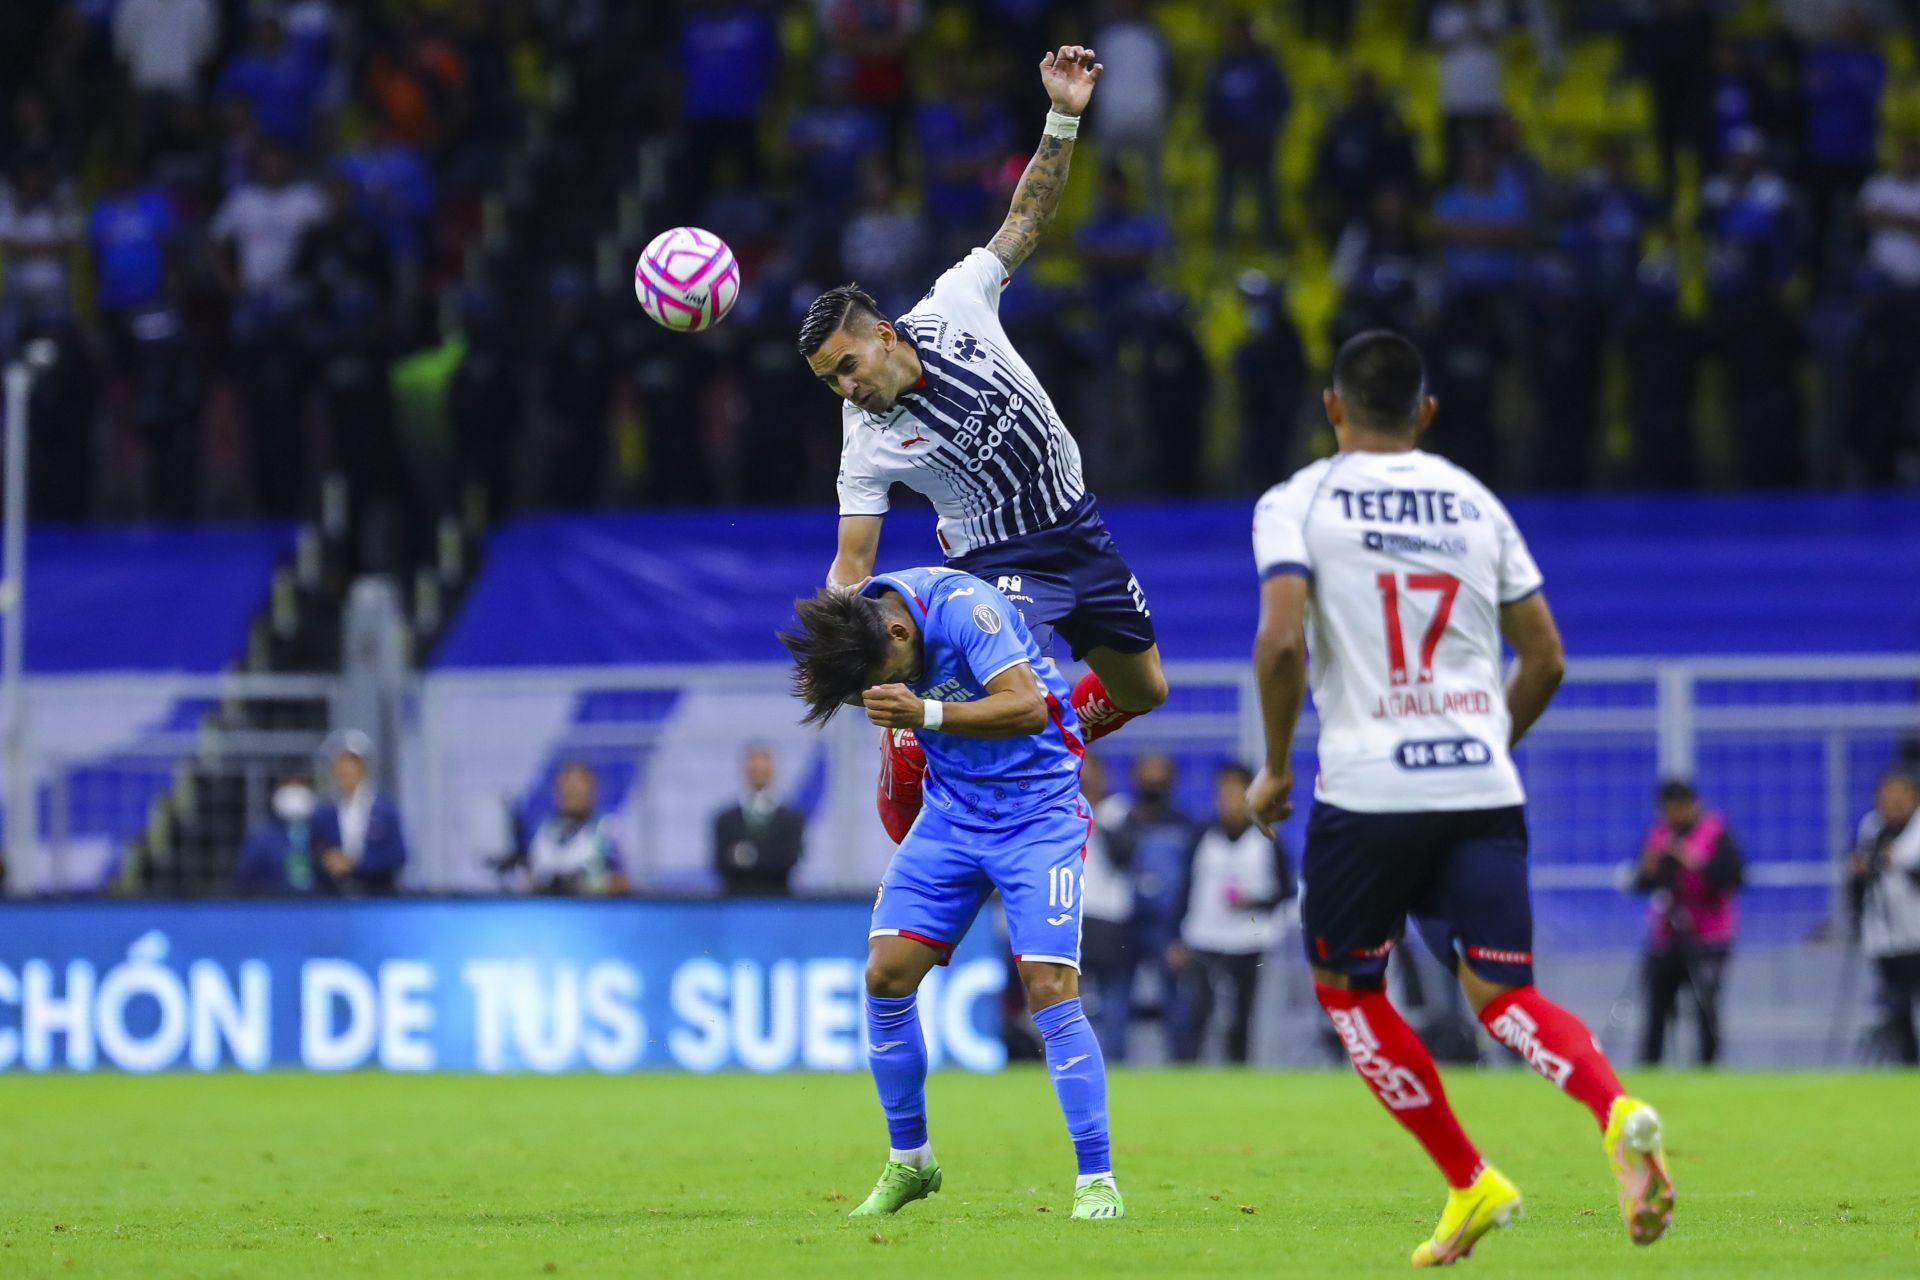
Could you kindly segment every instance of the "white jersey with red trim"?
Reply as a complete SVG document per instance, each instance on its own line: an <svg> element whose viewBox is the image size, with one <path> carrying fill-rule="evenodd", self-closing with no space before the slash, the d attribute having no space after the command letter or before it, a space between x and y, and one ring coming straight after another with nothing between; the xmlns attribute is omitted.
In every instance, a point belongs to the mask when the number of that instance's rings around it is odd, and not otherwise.
<svg viewBox="0 0 1920 1280"><path fill-rule="evenodd" d="M838 481L840 515L884 515L889 508L889 487L897 482L925 495L937 510L937 535L948 558L1052 526L1066 516L1086 492L1079 450L1044 389L1012 345L998 317L999 297L1007 281L1005 266L989 249L979 248L941 275L922 301L895 322L902 340L914 345L924 377L883 414L869 413L848 401L843 404L843 449Z"/></svg>
<svg viewBox="0 0 1920 1280"><path fill-rule="evenodd" d="M1499 608L1540 590L1542 577L1506 508L1473 476L1441 457L1415 450L1399 453L1348 452L1313 463L1265 494L1256 507L1252 542L1262 580L1288 572L1308 578L1309 678L1319 722L1317 800L1355 812L1491 809L1524 803L1524 791L1509 752L1510 719L1504 695Z"/></svg>

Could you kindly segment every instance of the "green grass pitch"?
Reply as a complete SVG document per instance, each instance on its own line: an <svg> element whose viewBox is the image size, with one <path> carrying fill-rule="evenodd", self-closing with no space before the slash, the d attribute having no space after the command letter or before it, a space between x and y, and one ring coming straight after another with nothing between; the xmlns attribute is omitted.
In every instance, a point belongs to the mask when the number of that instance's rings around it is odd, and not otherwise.
<svg viewBox="0 0 1920 1280"><path fill-rule="evenodd" d="M885 1136L866 1076L693 1077L79 1076L0 1078L0 1277L754 1277L986 1277L1364 1276L1404 1274L1409 1250L1432 1227L1444 1190L1419 1151L1349 1073L1115 1072L1110 1091L1116 1162L1131 1217L1120 1223L1070 1222L1072 1160L1052 1093L1037 1068L984 1077L939 1073L931 1083L932 1134L946 1173L944 1192L876 1225L844 1220L880 1170ZM1680 1208L1669 1239L1644 1252L1626 1243L1595 1129L1585 1112L1527 1073L1453 1072L1448 1087L1470 1132L1528 1196L1525 1221L1482 1242L1468 1274L1549 1277L1920 1276L1920 1080L1910 1075L1645 1074L1629 1082L1665 1111Z"/></svg>

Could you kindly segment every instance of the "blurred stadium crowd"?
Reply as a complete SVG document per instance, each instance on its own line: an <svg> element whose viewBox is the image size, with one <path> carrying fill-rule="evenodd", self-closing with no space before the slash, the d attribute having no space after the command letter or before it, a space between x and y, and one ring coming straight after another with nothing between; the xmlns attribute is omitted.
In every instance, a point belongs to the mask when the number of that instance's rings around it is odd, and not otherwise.
<svg viewBox="0 0 1920 1280"><path fill-rule="evenodd" d="M44 518L282 514L346 507L376 568L419 558L434 520L456 510L475 529L504 511L608 502L823 501L832 488L838 418L791 350L795 318L818 288L851 277L903 310L946 262L991 235L1040 126L1032 64L1059 39L1089 40L1106 66L1061 222L1004 300L1006 324L1075 429L1101 492L1169 494L1257 489L1317 447L1317 383L1332 343L1364 325L1395 324L1428 344L1444 408L1433 444L1502 487L1880 485L1920 480L1908 350L1920 334L1920 109L1911 5L1798 0L1391 0L1144 4L1138 0L667 0L13 0L0 13L0 351L52 334L64 358L40 391L33 493ZM720 231L740 254L748 287L735 317L699 339L652 331L629 300L624 269L647 233L682 221Z"/></svg>

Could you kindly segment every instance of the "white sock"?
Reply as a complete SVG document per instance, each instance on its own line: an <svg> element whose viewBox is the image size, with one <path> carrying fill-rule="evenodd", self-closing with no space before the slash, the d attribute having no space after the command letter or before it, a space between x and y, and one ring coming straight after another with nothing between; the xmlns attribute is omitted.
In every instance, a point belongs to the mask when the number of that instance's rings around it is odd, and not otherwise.
<svg viewBox="0 0 1920 1280"><path fill-rule="evenodd" d="M1117 1187L1117 1183L1111 1171L1103 1171L1091 1174L1082 1174L1077 1176L1075 1187L1076 1191L1085 1187L1097 1181L1104 1181Z"/></svg>
<svg viewBox="0 0 1920 1280"><path fill-rule="evenodd" d="M889 1148L889 1161L905 1164L919 1170L924 1170L933 1163L933 1153L930 1142L910 1150Z"/></svg>

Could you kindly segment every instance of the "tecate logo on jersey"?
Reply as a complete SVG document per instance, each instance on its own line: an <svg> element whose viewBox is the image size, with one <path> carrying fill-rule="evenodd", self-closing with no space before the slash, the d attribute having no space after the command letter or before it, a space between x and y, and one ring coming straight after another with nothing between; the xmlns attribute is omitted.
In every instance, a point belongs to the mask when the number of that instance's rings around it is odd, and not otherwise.
<svg viewBox="0 0 1920 1280"><path fill-rule="evenodd" d="M1395 746L1395 758L1400 767L1411 770L1424 769L1486 766L1492 762L1493 754L1485 742L1471 738L1401 742Z"/></svg>

